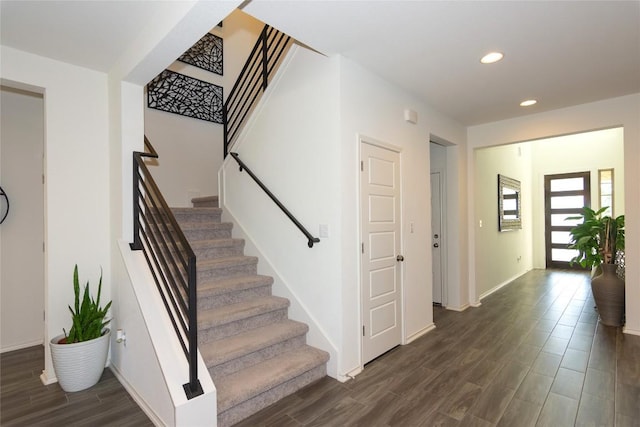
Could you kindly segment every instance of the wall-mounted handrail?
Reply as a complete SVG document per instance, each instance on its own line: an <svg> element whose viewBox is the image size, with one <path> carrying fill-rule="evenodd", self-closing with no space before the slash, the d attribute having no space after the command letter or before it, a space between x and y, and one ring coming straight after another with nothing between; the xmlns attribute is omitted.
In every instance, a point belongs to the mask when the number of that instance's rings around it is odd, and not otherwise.
<svg viewBox="0 0 640 427"><path fill-rule="evenodd" d="M6 210L5 212L0 219L0 225L4 222L8 215L10 208L10 204L9 199L7 194L1 186L0 187L0 197L4 198L6 202Z"/></svg>
<svg viewBox="0 0 640 427"><path fill-rule="evenodd" d="M290 44L291 38L285 34L272 27L265 25L240 73L223 106L224 157L226 157L232 144L239 133L247 117L254 107L261 94L266 90L270 78L275 71L280 59Z"/></svg>
<svg viewBox="0 0 640 427"><path fill-rule="evenodd" d="M132 250L142 250L151 272L170 320L189 364L189 382L183 385L187 398L190 399L204 393L198 379L197 358L197 304L196 281L196 256L145 164L144 158L158 158L158 154L145 136L145 152L133 152L133 214L134 232L133 241L130 245Z"/></svg>
<svg viewBox="0 0 640 427"><path fill-rule="evenodd" d="M312 248L315 243L319 243L320 239L312 235L293 215L265 185L246 165L239 157L237 153L231 151L230 155L235 159L239 166L240 172L246 171L249 175L256 183L271 199L308 239L308 247Z"/></svg>

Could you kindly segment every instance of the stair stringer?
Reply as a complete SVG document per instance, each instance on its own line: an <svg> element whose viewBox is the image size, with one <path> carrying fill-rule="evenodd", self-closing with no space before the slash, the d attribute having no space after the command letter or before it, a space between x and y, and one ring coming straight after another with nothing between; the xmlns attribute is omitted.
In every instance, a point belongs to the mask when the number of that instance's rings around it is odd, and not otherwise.
<svg viewBox="0 0 640 427"><path fill-rule="evenodd" d="M113 318L112 326L126 332L129 343L115 344L123 348L112 349L112 358L122 359L112 361L112 371L155 424L173 426L197 425L199 426L216 425L216 418L211 415L217 413L217 391L199 351L198 354L198 375L204 394L188 400L182 385L189 381L189 368L187 360L175 334L142 251L131 251L128 242L119 239L118 244L129 283L121 283L121 289L127 285L135 298L135 303L127 305L128 310L137 310L136 318L131 320L129 314ZM158 367L163 378L155 383L153 390L143 390L149 386L143 380L145 376L158 375ZM127 363L136 365L138 374L127 374L122 366ZM169 395L171 409L166 408L166 401L157 397ZM147 339L138 339L137 335L146 332ZM144 360L149 361L144 368L140 368ZM139 372L152 370L143 375ZM151 348L146 343L150 340Z"/></svg>
<svg viewBox="0 0 640 427"><path fill-rule="evenodd" d="M258 273L264 275L272 277L274 281L272 287L273 295L286 298L290 301L289 311L289 318L307 324L309 328L307 335L307 344L325 351L331 355L327 365L327 373L330 377L342 380L338 375L338 351L336 346L330 339L317 320L309 314L310 312L298 296L293 292L281 273L275 267L264 251L260 248L246 231L242 224L233 213L232 209L224 204L224 193L220 190L221 197L220 202L223 210L222 217L223 222L232 222L234 226L233 231L234 237L244 239L245 243L244 251L246 256L254 256L258 258Z"/></svg>

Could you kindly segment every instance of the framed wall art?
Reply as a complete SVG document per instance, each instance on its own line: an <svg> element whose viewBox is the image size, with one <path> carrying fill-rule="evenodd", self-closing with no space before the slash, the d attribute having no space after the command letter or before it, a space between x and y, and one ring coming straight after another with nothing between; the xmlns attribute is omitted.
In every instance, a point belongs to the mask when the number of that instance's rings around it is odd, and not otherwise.
<svg viewBox="0 0 640 427"><path fill-rule="evenodd" d="M223 105L223 87L168 70L165 70L147 84L147 106L151 108L220 124L224 121L222 111Z"/></svg>
<svg viewBox="0 0 640 427"><path fill-rule="evenodd" d="M210 33L207 33L187 51L177 59L180 61L197 67L214 73L219 75L223 75L223 39Z"/></svg>

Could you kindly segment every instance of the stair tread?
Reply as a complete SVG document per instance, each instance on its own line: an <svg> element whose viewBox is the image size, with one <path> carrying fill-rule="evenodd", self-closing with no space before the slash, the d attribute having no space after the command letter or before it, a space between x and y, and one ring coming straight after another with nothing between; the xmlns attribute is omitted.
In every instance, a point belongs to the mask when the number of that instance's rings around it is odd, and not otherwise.
<svg viewBox="0 0 640 427"><path fill-rule="evenodd" d="M200 346L200 350L208 368L213 367L234 359L244 356L287 340L305 334L308 330L308 326L303 323L291 320L286 320L281 322L276 323L257 328L229 337L206 343Z"/></svg>
<svg viewBox="0 0 640 427"><path fill-rule="evenodd" d="M202 221L179 221L180 227L184 230L212 229L232 229L233 224L229 222Z"/></svg>
<svg viewBox="0 0 640 427"><path fill-rule="evenodd" d="M266 296L252 299L238 303L210 309L208 310L201 310L198 314L198 329L208 328L255 316L289 307L289 299L273 296Z"/></svg>
<svg viewBox="0 0 640 427"><path fill-rule="evenodd" d="M171 207L172 212L187 213L206 213L210 212L213 213L221 213L223 208L215 207Z"/></svg>
<svg viewBox="0 0 640 427"><path fill-rule="evenodd" d="M229 278L213 280L198 284L198 294L204 296L210 296L223 293L254 288L256 287L273 284L273 279L271 276L259 275L247 275L245 276L237 276Z"/></svg>
<svg viewBox="0 0 640 427"><path fill-rule="evenodd" d="M300 375L328 361L329 357L328 353L306 345L240 371L221 378L216 381L216 386L218 393L218 414L232 407L252 398Z"/></svg>
<svg viewBox="0 0 640 427"><path fill-rule="evenodd" d="M212 248L240 245L244 243L244 239L228 238L220 238L216 239L200 240L190 243L191 247L195 250L200 249Z"/></svg>

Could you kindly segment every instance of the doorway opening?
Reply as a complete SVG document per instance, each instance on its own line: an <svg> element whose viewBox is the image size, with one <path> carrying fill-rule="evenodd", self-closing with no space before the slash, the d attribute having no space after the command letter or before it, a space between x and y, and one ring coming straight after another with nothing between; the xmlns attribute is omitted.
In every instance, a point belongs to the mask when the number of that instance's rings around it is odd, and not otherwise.
<svg viewBox="0 0 640 427"><path fill-rule="evenodd" d="M447 264L446 253L447 244L446 225L446 167L447 163L446 158L446 147L433 141L430 144L430 159L431 217L431 239L429 243L431 246L432 268L432 303L437 306L447 306L448 300L448 293L446 275L446 268Z"/></svg>
<svg viewBox="0 0 640 427"><path fill-rule="evenodd" d="M12 351L44 343L45 330L44 317L44 176L43 172L44 152L44 100L41 94L4 86L0 87L0 101L2 112L0 128L0 183L10 203L10 210L0 228L0 272L1 311L0 352Z"/></svg>

